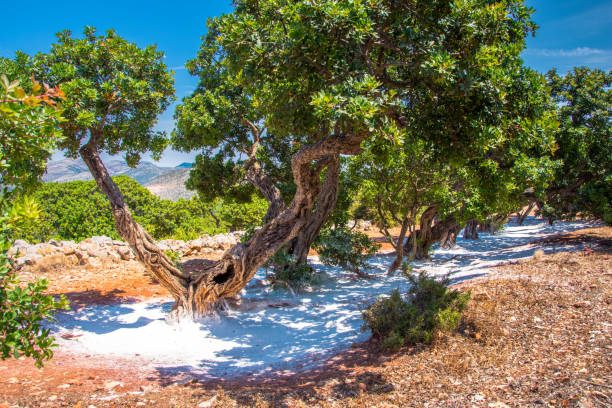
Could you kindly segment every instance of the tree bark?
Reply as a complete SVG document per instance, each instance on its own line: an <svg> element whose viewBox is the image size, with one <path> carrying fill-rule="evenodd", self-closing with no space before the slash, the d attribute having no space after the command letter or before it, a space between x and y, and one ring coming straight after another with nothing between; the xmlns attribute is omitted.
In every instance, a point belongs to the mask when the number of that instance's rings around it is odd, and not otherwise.
<svg viewBox="0 0 612 408"><path fill-rule="evenodd" d="M339 157L336 157L327 167L325 180L318 198L315 211L310 216L305 228L290 242L289 246L288 253L296 257L296 261L293 267L302 264L306 262L309 250L319 233L323 225L335 207L337 202L339 186L340 164Z"/></svg>
<svg viewBox="0 0 612 408"><path fill-rule="evenodd" d="M449 249L453 248L456 244L456 240L457 236L461 229L460 225L455 225L455 226L449 229L443 237L441 241L441 248L448 249Z"/></svg>
<svg viewBox="0 0 612 408"><path fill-rule="evenodd" d="M429 207L421 216L420 229L411 233L405 244L404 251L407 252L411 249L411 259L429 259L429 250L433 245L446 239L452 233L456 230L458 232L460 228L456 221L455 217L451 215L433 224L436 217L437 208L433 207Z"/></svg>
<svg viewBox="0 0 612 408"><path fill-rule="evenodd" d="M254 185L262 194L268 203L268 208L264 220L264 224L266 224L278 216L285 208L285 204L281 192L274 184L270 178L263 170L257 161L253 161L246 171L246 179Z"/></svg>
<svg viewBox="0 0 612 408"><path fill-rule="evenodd" d="M196 273L186 273L177 268L141 226L134 221L121 193L107 171L98 153L95 135L92 131L92 139L80 149L81 156L89 168L100 189L108 198L112 208L118 233L130 246L140 262L144 264L152 275L169 291L175 299L172 314L175 318L201 316L213 312L218 301L237 295L255 274L258 268L266 262L273 254L295 237L306 226L321 191L320 173L328 166L333 168L339 159L339 154L356 154L361 151L360 144L362 138L355 136L345 137L333 135L301 148L292 158L291 165L295 183L297 188L291 204L260 229L245 243L239 243L224 253L221 260L209 264ZM324 184L329 187L331 177L326 176Z"/></svg>
<svg viewBox="0 0 612 408"><path fill-rule="evenodd" d="M477 229L478 225L478 221L476 219L472 219L467 222L465 227L464 229L463 238L466 239L470 240L474 240L479 238Z"/></svg>
<svg viewBox="0 0 612 408"><path fill-rule="evenodd" d="M190 276L184 273L166 256L164 252L141 226L135 222L127 205L120 191L108 172L101 159L94 143L90 142L80 149L80 154L94 178L99 188L107 197L110 203L114 218L117 231L122 238L127 242L140 262L144 264L161 285L167 289L175 299L176 304L188 304L188 294L186 290L190 280Z"/></svg>
<svg viewBox="0 0 612 408"><path fill-rule="evenodd" d="M531 201L525 211L519 215L519 217L517 221L518 225L521 226L523 225L525 219L531 211L532 211L536 204L535 201Z"/></svg>
<svg viewBox="0 0 612 408"><path fill-rule="evenodd" d="M396 246L396 254L395 258L389 268L387 274L391 275L401 266L404 256L405 250L405 238L408 228L410 222L408 217L405 217L402 223Z"/></svg>
<svg viewBox="0 0 612 408"><path fill-rule="evenodd" d="M502 226L507 222L508 216L505 214L497 214L488 217L483 223L478 223L478 230L481 232L494 233L501 229Z"/></svg>
<svg viewBox="0 0 612 408"><path fill-rule="evenodd" d="M432 224L437 213L437 207L431 206L426 209L421 216L419 226L419 230L412 232L404 245L404 252L410 252L410 259L428 259L428 253L429 247L434 243L430 243L432 238Z"/></svg>

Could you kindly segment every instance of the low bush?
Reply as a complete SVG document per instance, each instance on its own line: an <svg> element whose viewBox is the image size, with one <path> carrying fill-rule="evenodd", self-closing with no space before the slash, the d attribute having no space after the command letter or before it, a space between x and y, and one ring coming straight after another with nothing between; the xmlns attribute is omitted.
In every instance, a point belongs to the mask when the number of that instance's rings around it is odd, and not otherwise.
<svg viewBox="0 0 612 408"><path fill-rule="evenodd" d="M322 263L331 266L339 266L361 275L362 273L361 269L366 265L366 259L375 254L381 245L372 241L366 234L359 232L352 231L347 228L342 227L322 231L315 242L314 246Z"/></svg>
<svg viewBox="0 0 612 408"><path fill-rule="evenodd" d="M273 289L288 289L293 292L294 289L298 290L310 286L315 286L321 284L321 277L306 263L298 264L295 256L287 253L286 245L273 255L263 266L266 270L266 279L270 281ZM247 228L241 238L241 242L246 243L255 233L257 228L253 226Z"/></svg>
<svg viewBox="0 0 612 408"><path fill-rule="evenodd" d="M287 254L284 250L280 250L266 263L265 267L271 269L272 274L268 275L268 279L272 282L273 288L279 288L288 287L299 290L309 286L319 285L321 281L320 277L307 263L297 264L294 256Z"/></svg>
<svg viewBox="0 0 612 408"><path fill-rule="evenodd" d="M404 268L405 273L411 284L410 288L406 296L402 297L398 290L394 290L389 297L382 297L362 312L364 323L363 330L370 329L373 337L381 342L383 348L396 350L405 345L410 344L423 343L428 344L432 342L437 332L455 331L460 322L462 314L470 298L470 293L462 293L448 288L448 279L438 280L423 273L416 275L410 274L408 270Z"/></svg>

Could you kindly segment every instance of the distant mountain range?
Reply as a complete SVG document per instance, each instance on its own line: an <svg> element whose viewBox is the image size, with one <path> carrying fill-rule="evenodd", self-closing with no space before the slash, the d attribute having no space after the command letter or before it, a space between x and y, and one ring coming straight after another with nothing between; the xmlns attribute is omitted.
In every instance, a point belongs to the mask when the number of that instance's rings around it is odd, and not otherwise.
<svg viewBox="0 0 612 408"><path fill-rule="evenodd" d="M185 183L189 177L190 168L186 168L176 167L158 176L144 184L144 187L154 194L161 198L175 201L181 198L189 199L195 195L195 191L186 190Z"/></svg>
<svg viewBox="0 0 612 408"><path fill-rule="evenodd" d="M149 162L142 162L135 168L129 167L124 161L116 160L109 160L105 164L111 176L124 175L130 176L153 193L164 199L176 200L180 198L191 198L195 193L186 189L184 184L189 176L192 163L182 163L176 167L161 167ZM60 161L55 161L48 163L47 172L43 177L43 181L48 182L84 181L93 179L85 163L80 159L65 159Z"/></svg>

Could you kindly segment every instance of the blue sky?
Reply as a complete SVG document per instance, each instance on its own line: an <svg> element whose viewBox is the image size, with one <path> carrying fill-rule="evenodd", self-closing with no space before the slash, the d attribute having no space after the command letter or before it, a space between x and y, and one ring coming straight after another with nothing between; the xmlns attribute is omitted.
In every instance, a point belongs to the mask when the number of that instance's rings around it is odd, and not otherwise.
<svg viewBox="0 0 612 408"><path fill-rule="evenodd" d="M41 51L46 52L55 40L55 33L68 28L75 34L81 34L84 25L95 26L100 32L113 28L123 37L142 46L156 44L166 55L166 64L175 70L176 91L178 100L190 94L198 82L183 68L185 61L194 57L199 47L207 18L231 11L231 1L115 1L90 3L82 1L28 1L28 11L24 13L24 4L18 1L8 2L1 7L3 16L13 16L4 19L0 25L0 56L12 57L17 49L31 54ZM612 0L527 0L528 4L536 9L534 20L540 27L534 38L529 38L524 56L525 64L543 72L555 66L562 74L578 64L606 70L612 69ZM194 155L167 151L159 164L172 167L185 161L192 161ZM160 117L158 128L170 132L173 126L173 106ZM60 160L61 153L54 156Z"/></svg>

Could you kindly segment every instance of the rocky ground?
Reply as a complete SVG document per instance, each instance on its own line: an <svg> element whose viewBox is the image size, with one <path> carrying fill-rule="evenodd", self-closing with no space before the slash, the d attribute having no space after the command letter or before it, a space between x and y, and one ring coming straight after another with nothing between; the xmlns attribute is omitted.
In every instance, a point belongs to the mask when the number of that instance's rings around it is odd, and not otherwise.
<svg viewBox="0 0 612 408"><path fill-rule="evenodd" d="M497 268L487 277L463 283L460 290L472 290L473 297L459 332L438 338L432 346L405 348L394 354L381 353L373 342L357 344L314 369L297 374L256 379L245 377L223 380L205 381L157 372L143 371L128 360L106 361L60 352L40 371L28 360L8 360L0 363L0 407L182 407L406 407L419 406L442 407L607 407L612 405L612 228L591 228L551 238L557 246L581 244L582 251L545 255L538 253L531 259ZM88 255L87 262L49 269L40 263L23 266L21 274L26 279L44 276L50 279L52 293L66 293L74 299L79 292L89 291L91 296L80 298L84 302L116 302L129 297L146 298L164 295L163 290L139 270L135 261L117 260L112 256L97 257ZM104 259L102 266L95 266L97 259ZM115 266L105 260L112 258Z"/></svg>

